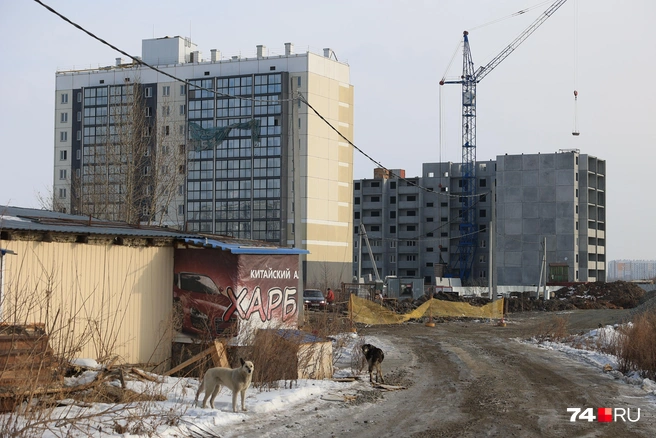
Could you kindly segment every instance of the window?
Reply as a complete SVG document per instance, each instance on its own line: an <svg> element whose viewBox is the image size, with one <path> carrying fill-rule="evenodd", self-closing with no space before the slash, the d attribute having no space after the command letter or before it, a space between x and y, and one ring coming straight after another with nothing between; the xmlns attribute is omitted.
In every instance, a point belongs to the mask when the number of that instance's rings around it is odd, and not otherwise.
<svg viewBox="0 0 656 438"><path fill-rule="evenodd" d="M167 126L165 126L165 134L166 136L170 135L170 128L167 124Z"/></svg>
<svg viewBox="0 0 656 438"><path fill-rule="evenodd" d="M59 178L61 180L66 180L67 176L67 170L65 169L60 169Z"/></svg>
<svg viewBox="0 0 656 438"><path fill-rule="evenodd" d="M78 111L77 114L77 120L79 123L82 119L82 115L81 111Z"/></svg>
<svg viewBox="0 0 656 438"><path fill-rule="evenodd" d="M145 109L145 113L146 117L152 117L152 107L146 107Z"/></svg>
<svg viewBox="0 0 656 438"><path fill-rule="evenodd" d="M82 138L82 134L81 130L77 130L76 134L76 138L79 142Z"/></svg>
<svg viewBox="0 0 656 438"><path fill-rule="evenodd" d="M370 184L370 185L372 188L376 188L380 187L380 182L378 181L372 181Z"/></svg>
<svg viewBox="0 0 656 438"><path fill-rule="evenodd" d="M354 212L354 219L360 219L360 212Z"/></svg>
<svg viewBox="0 0 656 438"><path fill-rule="evenodd" d="M186 95L186 85L182 84L184 85L180 85L180 95L182 96Z"/></svg>
<svg viewBox="0 0 656 438"><path fill-rule="evenodd" d="M440 207L448 207L448 202L441 202Z"/></svg>
<svg viewBox="0 0 656 438"><path fill-rule="evenodd" d="M67 123L68 121L68 114L67 112L63 112L61 113L61 117L60 119L61 123Z"/></svg>
<svg viewBox="0 0 656 438"><path fill-rule="evenodd" d="M396 196L390 196L390 204L396 204Z"/></svg>
<svg viewBox="0 0 656 438"><path fill-rule="evenodd" d="M380 217L380 211L376 210L372 211L370 211L370 216L373 217Z"/></svg>
<svg viewBox="0 0 656 438"><path fill-rule="evenodd" d="M354 190L360 190L360 182L355 182L354 185ZM299 100L300 102L300 99Z"/></svg>
<svg viewBox="0 0 656 438"><path fill-rule="evenodd" d="M391 210L389 215L390 219L395 219L396 217L396 211L392 210Z"/></svg>
<svg viewBox="0 0 656 438"><path fill-rule="evenodd" d="M185 115L186 113L186 106L185 104L181 104L179 108L179 115Z"/></svg>
<svg viewBox="0 0 656 438"><path fill-rule="evenodd" d="M68 102L68 94L66 93L62 93L61 98L61 103L63 104L67 104Z"/></svg>
<svg viewBox="0 0 656 438"><path fill-rule="evenodd" d="M165 96L169 96L170 94L170 86L163 86L162 89L162 95Z"/></svg>
<svg viewBox="0 0 656 438"><path fill-rule="evenodd" d="M486 217L486 210L482 209L480 210L479 211L479 217L483 218Z"/></svg>
<svg viewBox="0 0 656 438"><path fill-rule="evenodd" d="M390 255L389 260L390 263L396 263L396 255Z"/></svg>
<svg viewBox="0 0 656 438"><path fill-rule="evenodd" d="M434 172L428 172L428 176L429 178L433 178L434 176Z"/></svg>
<svg viewBox="0 0 656 438"><path fill-rule="evenodd" d="M63 142L67 141L67 131L64 131L60 132L60 141Z"/></svg>
<svg viewBox="0 0 656 438"><path fill-rule="evenodd" d="M355 197L354 199L354 203L355 205L359 205L360 203L360 197Z"/></svg>
<svg viewBox="0 0 656 438"><path fill-rule="evenodd" d="M479 273L479 278L486 278L486 272L485 270L481 270Z"/></svg>
<svg viewBox="0 0 656 438"><path fill-rule="evenodd" d="M390 248L396 248L397 244L395 240L391 241L390 242Z"/></svg>
<svg viewBox="0 0 656 438"><path fill-rule="evenodd" d="M60 153L60 161L66 161L67 159L67 150L61 150Z"/></svg>
<svg viewBox="0 0 656 438"><path fill-rule="evenodd" d="M162 114L166 116L169 116L170 114L170 106L166 105L162 106Z"/></svg>
<svg viewBox="0 0 656 438"><path fill-rule="evenodd" d="M407 231L416 231L416 226L414 225L408 225L407 227Z"/></svg>
<svg viewBox="0 0 656 438"><path fill-rule="evenodd" d="M481 240L480 243L480 247L482 248L486 248L486 242L485 240Z"/></svg>
<svg viewBox="0 0 656 438"><path fill-rule="evenodd" d="M395 181L391 181L390 184L390 189L392 189L392 190L396 189L396 183Z"/></svg>
<svg viewBox="0 0 656 438"><path fill-rule="evenodd" d="M178 208L178 214L180 215L184 215L184 205L179 205Z"/></svg>
<svg viewBox="0 0 656 438"><path fill-rule="evenodd" d="M426 262L426 267L432 267L433 265L433 263L431 262Z"/></svg>
<svg viewBox="0 0 656 438"><path fill-rule="evenodd" d="M186 165L182 164L183 165L180 165L178 170L179 174L185 174L186 172Z"/></svg>
<svg viewBox="0 0 656 438"><path fill-rule="evenodd" d="M433 222L434 220L434 218L432 217L427 217L426 220L426 222Z"/></svg>
<svg viewBox="0 0 656 438"><path fill-rule="evenodd" d="M406 241L406 246L412 247L416 246L416 241Z"/></svg>
<svg viewBox="0 0 656 438"><path fill-rule="evenodd" d="M81 159L81 150L78 149L76 152L76 159L79 160Z"/></svg>
<svg viewBox="0 0 656 438"><path fill-rule="evenodd" d="M395 234L396 232L396 226L390 226L390 234Z"/></svg>
<svg viewBox="0 0 656 438"><path fill-rule="evenodd" d="M479 256L479 263L485 263L487 262L486 255L484 254L480 255Z"/></svg>
<svg viewBox="0 0 656 438"><path fill-rule="evenodd" d="M372 232L376 232L380 231L380 227L376 225L372 226L371 225L371 230Z"/></svg>
<svg viewBox="0 0 656 438"><path fill-rule="evenodd" d="M145 90L145 97L148 98L152 97L152 87L146 87Z"/></svg>
<svg viewBox="0 0 656 438"><path fill-rule="evenodd" d="M416 255L406 255L405 257L406 261L416 261Z"/></svg>
<svg viewBox="0 0 656 438"><path fill-rule="evenodd" d="M440 235L442 237L448 237L448 232L441 232Z"/></svg>
<svg viewBox="0 0 656 438"><path fill-rule="evenodd" d="M416 201L416 196L414 195L408 195L407 197L407 201Z"/></svg>
<svg viewBox="0 0 656 438"><path fill-rule="evenodd" d="M371 196L371 202L380 202L380 197L378 196Z"/></svg>
<svg viewBox="0 0 656 438"><path fill-rule="evenodd" d="M426 207L433 207L434 205L434 203L432 202L427 202L426 205Z"/></svg>
<svg viewBox="0 0 656 438"><path fill-rule="evenodd" d="M65 188L60 188L59 191L59 198L66 198L67 196L67 189Z"/></svg>
<svg viewBox="0 0 656 438"><path fill-rule="evenodd" d="M448 252L448 247L445 247L441 246L439 247L441 252Z"/></svg>
<svg viewBox="0 0 656 438"><path fill-rule="evenodd" d="M434 233L432 232L430 232L425 235L428 237L433 237Z"/></svg>
<svg viewBox="0 0 656 438"><path fill-rule="evenodd" d="M407 211L406 212L406 216L416 216L416 210L409 210Z"/></svg>
<svg viewBox="0 0 656 438"><path fill-rule="evenodd" d="M433 252L434 248L433 250L433 247L428 247L427 249L426 247L426 252Z"/></svg>
<svg viewBox="0 0 656 438"><path fill-rule="evenodd" d="M483 179L483 178L479 180L479 187L486 187L486 179Z"/></svg>

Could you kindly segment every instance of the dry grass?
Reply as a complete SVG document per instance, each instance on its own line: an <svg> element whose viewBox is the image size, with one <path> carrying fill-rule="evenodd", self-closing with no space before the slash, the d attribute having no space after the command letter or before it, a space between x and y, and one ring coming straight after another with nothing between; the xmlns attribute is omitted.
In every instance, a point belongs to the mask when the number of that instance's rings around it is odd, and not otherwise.
<svg viewBox="0 0 656 438"><path fill-rule="evenodd" d="M554 315L547 321L539 325L535 337L538 342L553 341L561 341L569 337L569 333L567 328L569 324L569 316L562 316Z"/></svg>
<svg viewBox="0 0 656 438"><path fill-rule="evenodd" d="M656 310L643 313L635 317L631 323L619 328L620 333L614 346L614 354L618 357L619 370L624 373L632 371L636 371L644 378L656 379Z"/></svg>

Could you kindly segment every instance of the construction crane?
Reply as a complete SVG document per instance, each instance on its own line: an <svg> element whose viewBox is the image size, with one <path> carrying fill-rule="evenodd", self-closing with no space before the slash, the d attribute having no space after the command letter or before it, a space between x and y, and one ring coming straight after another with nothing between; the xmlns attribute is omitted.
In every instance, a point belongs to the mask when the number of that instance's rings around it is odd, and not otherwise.
<svg viewBox="0 0 656 438"><path fill-rule="evenodd" d="M475 212L476 198L476 85L505 59L559 8L568 0L557 0L547 10L494 58L488 63L475 70L472 58L467 31L463 31L463 67L461 79L457 81L440 80L440 85L449 84L462 84L462 158L461 173L462 177L461 200L461 221L459 225L460 232L457 253L456 268L462 281L467 280L470 276L476 249L478 232Z"/></svg>

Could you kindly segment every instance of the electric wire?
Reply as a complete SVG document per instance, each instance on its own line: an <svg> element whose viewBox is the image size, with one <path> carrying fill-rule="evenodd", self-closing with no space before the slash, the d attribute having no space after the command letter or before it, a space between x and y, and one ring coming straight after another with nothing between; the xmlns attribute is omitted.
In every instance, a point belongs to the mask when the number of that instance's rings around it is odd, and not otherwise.
<svg viewBox="0 0 656 438"><path fill-rule="evenodd" d="M225 97L254 101L267 102L295 102L298 98L306 105L325 123L357 151L379 167L385 170L398 179L429 193L435 193L442 196L457 198L466 197L473 197L488 193L486 192L470 195L452 194L434 190L430 188L424 187L408 179L394 173L361 149L338 131L332 124L307 102L307 101L299 92L297 97L293 97L289 99L274 100L251 98L221 93L214 90L199 86L188 81L177 77L149 64L134 56L133 56L101 38L71 20L51 7L38 0L34 1L65 21L103 44L132 59L134 62L158 72L172 79L186 84L194 89L202 90Z"/></svg>
<svg viewBox="0 0 656 438"><path fill-rule="evenodd" d="M39 0L32 0L42 6L49 11L96 40L129 58L135 63L153 70L165 76L185 84L190 87L190 90L200 90L209 92L216 95L255 102L268 102L277 103L281 102L294 101L295 98L278 100L273 100L258 98L253 98L222 93L217 91L200 86L189 81L168 73L159 68L145 62L139 58L124 51L96 35L44 3Z"/></svg>

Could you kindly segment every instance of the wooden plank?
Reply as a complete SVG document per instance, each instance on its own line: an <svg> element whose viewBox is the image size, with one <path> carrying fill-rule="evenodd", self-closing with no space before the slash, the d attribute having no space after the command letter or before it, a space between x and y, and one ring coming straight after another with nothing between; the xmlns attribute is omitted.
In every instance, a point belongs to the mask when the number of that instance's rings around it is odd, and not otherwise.
<svg viewBox="0 0 656 438"><path fill-rule="evenodd" d="M230 367L226 352L225 345L219 341L215 341L214 346L209 348L212 350L211 354L214 366L217 367L224 367L228 368Z"/></svg>
<svg viewBox="0 0 656 438"><path fill-rule="evenodd" d="M168 376L184 368L189 365L194 363L203 358L213 353L211 351L216 351L215 346L213 346L197 354L191 358L175 367L168 371L163 374L166 376Z"/></svg>

